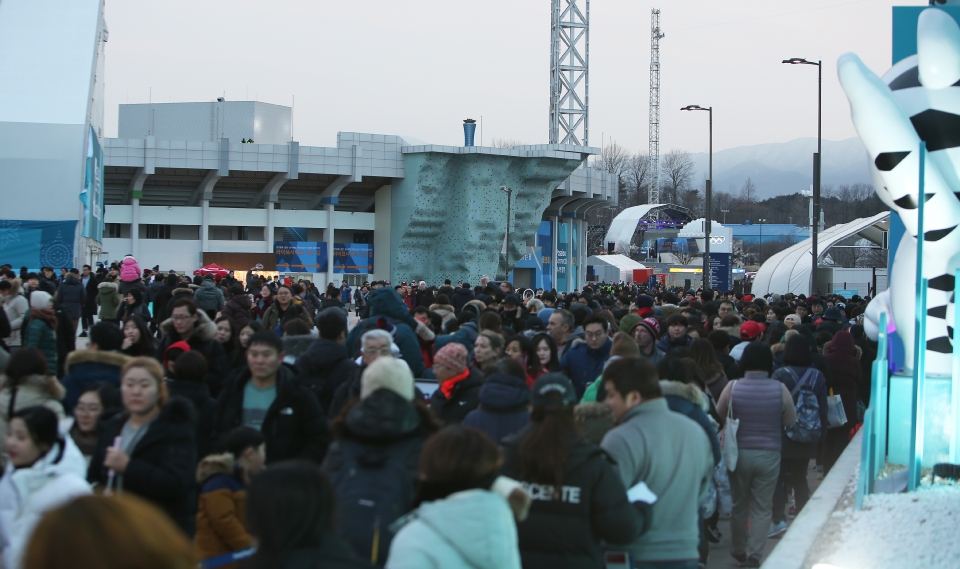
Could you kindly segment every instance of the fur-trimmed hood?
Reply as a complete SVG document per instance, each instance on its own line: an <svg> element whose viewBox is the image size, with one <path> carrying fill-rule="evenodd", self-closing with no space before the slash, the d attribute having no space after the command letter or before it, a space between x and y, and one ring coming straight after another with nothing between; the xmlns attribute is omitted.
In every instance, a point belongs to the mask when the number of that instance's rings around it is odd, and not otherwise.
<svg viewBox="0 0 960 569"><path fill-rule="evenodd" d="M442 316L444 315L444 311L451 313L455 313L455 307L445 304L431 304L428 309L430 311L436 312Z"/></svg>
<svg viewBox="0 0 960 569"><path fill-rule="evenodd" d="M194 325L196 337L202 341L209 341L215 338L217 330L216 325L204 311L198 309L197 314L198 318ZM172 317L165 320L161 323L160 328L164 335L171 335L176 332L173 323ZM179 340L179 334L177 336Z"/></svg>
<svg viewBox="0 0 960 569"><path fill-rule="evenodd" d="M116 282L105 281L98 284L97 288L100 289L112 289L115 293L119 288L119 286ZM98 293L100 293L100 291L98 289Z"/></svg>
<svg viewBox="0 0 960 569"><path fill-rule="evenodd" d="M70 352L65 363L65 373L69 373L72 366L84 363L96 363L114 366L118 368L122 367L131 358L124 354L117 352L101 351L88 349Z"/></svg>
<svg viewBox="0 0 960 569"><path fill-rule="evenodd" d="M310 334L301 335L283 336L281 339L283 344L285 356L294 361L301 355L307 352L310 347L318 338Z"/></svg>
<svg viewBox="0 0 960 569"><path fill-rule="evenodd" d="M576 406L575 411L575 417L582 422L590 419L611 418L612 416L610 409L603 403L589 402L591 403L582 403Z"/></svg>
<svg viewBox="0 0 960 569"><path fill-rule="evenodd" d="M193 296L195 290L199 289L198 285L188 284L181 284L172 290L171 295L174 296L180 294Z"/></svg>
<svg viewBox="0 0 960 569"><path fill-rule="evenodd" d="M53 399L60 401L65 397L65 389L58 379L53 375L32 374L28 376L20 383L19 388L27 388L32 389L49 396ZM0 377L0 385L4 390L9 389L8 385L9 379L4 373Z"/></svg>
<svg viewBox="0 0 960 569"><path fill-rule="evenodd" d="M197 467L196 474L196 479L198 483L202 484L212 476L220 474L229 476L233 475L235 466L234 457L229 453L218 454L210 455L202 459Z"/></svg>
<svg viewBox="0 0 960 569"><path fill-rule="evenodd" d="M17 296L21 294L22 286L22 282L20 278L15 278L9 281L12 287L10 293L8 297L16 298Z"/></svg>
<svg viewBox="0 0 960 569"><path fill-rule="evenodd" d="M660 380L661 390L664 396L674 396L683 398L698 406L705 412L709 412L709 403L701 390L694 384L689 384L671 380Z"/></svg>

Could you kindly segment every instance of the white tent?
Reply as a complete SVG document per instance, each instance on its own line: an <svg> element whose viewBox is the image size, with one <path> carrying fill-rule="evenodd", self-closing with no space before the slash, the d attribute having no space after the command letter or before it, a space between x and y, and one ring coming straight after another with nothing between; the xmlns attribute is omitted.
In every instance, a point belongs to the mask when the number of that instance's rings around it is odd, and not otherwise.
<svg viewBox="0 0 960 569"><path fill-rule="evenodd" d="M598 255L589 257L586 264L593 267L600 280L604 280L609 283L615 280L629 283L633 283L633 269L646 269L646 266L624 255L615 254L613 255ZM607 266L610 269L604 270Z"/></svg>
<svg viewBox="0 0 960 569"><path fill-rule="evenodd" d="M752 294L761 296L771 293L781 293L810 294L812 239L807 239L770 257L759 269L752 285ZM833 245L845 239L858 234L879 244L879 234L874 227L888 221L889 212L883 212L868 218L862 218L826 229L818 234L818 263Z"/></svg>

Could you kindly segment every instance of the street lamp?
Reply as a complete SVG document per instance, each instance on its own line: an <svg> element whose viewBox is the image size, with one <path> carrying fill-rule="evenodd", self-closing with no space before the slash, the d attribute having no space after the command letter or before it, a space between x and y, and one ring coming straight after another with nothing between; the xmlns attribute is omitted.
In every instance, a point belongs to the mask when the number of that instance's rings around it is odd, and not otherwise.
<svg viewBox="0 0 960 569"><path fill-rule="evenodd" d="M810 285L812 294L817 291L818 247L818 231L820 212L821 171L822 113L822 61L813 62L802 58L791 58L781 61L785 64L798 65L816 65L818 69L818 150L814 157L813 194L813 218L811 222L812 252L812 269Z"/></svg>
<svg viewBox="0 0 960 569"><path fill-rule="evenodd" d="M509 260L510 238L510 228L511 208L512 188L508 188L504 186L500 186L500 190L506 193L508 198L507 201L507 212L506 235L506 240L505 247L506 251L505 258L505 267L504 280L509 280Z"/></svg>
<svg viewBox="0 0 960 569"><path fill-rule="evenodd" d="M683 111L707 111L709 114L709 163L708 178L705 189L705 210L704 231L705 235L704 244L703 276L704 290L711 289L713 285L710 270L710 245L712 198L712 106L705 108L698 105L689 105L680 109Z"/></svg>
<svg viewBox="0 0 960 569"><path fill-rule="evenodd" d="M726 214L730 212L730 210L728 209L722 209L721 211L724 215L723 219L723 223L726 224Z"/></svg>
<svg viewBox="0 0 960 569"><path fill-rule="evenodd" d="M763 224L768 220L762 218L757 220L759 222L760 226L760 248L759 246L760 251L759 255L760 259L759 265L762 266L763 262L762 249L762 228Z"/></svg>

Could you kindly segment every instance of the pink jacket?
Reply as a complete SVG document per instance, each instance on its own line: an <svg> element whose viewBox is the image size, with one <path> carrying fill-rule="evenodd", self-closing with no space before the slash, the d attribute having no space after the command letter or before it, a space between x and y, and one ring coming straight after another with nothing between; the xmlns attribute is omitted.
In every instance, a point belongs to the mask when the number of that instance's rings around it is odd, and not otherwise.
<svg viewBox="0 0 960 569"><path fill-rule="evenodd" d="M140 279L141 270L135 258L131 256L128 256L123 259L120 271L120 280L124 282L134 282Z"/></svg>

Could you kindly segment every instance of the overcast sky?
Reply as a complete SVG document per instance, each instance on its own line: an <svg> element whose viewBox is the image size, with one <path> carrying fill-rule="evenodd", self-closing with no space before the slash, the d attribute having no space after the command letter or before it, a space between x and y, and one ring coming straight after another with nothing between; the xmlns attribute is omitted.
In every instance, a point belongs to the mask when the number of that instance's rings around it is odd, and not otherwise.
<svg viewBox="0 0 960 569"><path fill-rule="evenodd" d="M294 138L305 145L334 146L338 130L407 135L435 144L462 145L462 118L482 118L484 143L498 137L534 144L548 142L550 0L270 0L107 0L105 11L110 33L106 59L106 135L117 136L118 104L148 102L151 86L153 102L209 101L225 93L227 100L252 99L288 106L295 95ZM631 151L647 150L650 41L650 8L660 6L662 31L661 152L677 147L694 152L707 150L707 113L681 113L679 108L688 104L714 105L714 150L816 136L816 67L782 65L782 58L824 59L823 138L839 141L856 135L834 68L839 54L855 51L874 72L883 73L891 64L891 5L927 5L927 0L817 0L794 2L747 0L694 0L653 3L643 0L594 0L591 4L590 57L590 146L612 138Z"/></svg>

